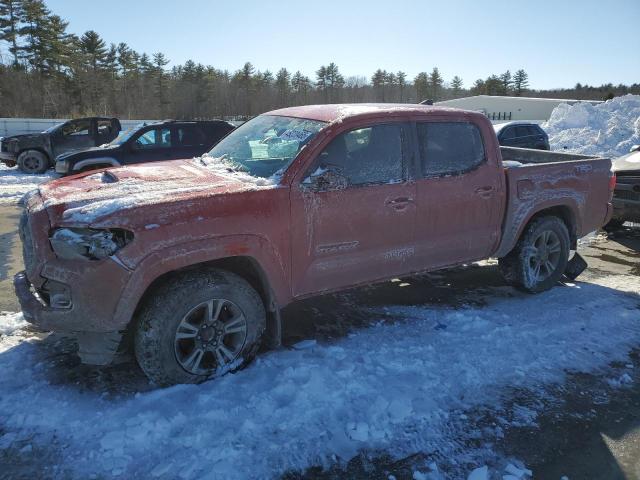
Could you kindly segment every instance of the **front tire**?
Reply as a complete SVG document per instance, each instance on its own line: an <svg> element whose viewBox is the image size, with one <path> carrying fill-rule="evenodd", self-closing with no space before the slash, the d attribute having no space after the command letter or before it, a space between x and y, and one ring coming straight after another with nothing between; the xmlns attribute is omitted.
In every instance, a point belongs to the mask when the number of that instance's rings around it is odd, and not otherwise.
<svg viewBox="0 0 640 480"><path fill-rule="evenodd" d="M17 162L20 170L29 174L40 174L45 172L49 167L49 160L45 154L36 150L25 150L18 155Z"/></svg>
<svg viewBox="0 0 640 480"><path fill-rule="evenodd" d="M232 273L220 270L184 274L169 281L159 288L143 308L138 318L135 334L135 354L138 363L149 379L161 386L183 383L197 383L241 369L255 357L266 325L266 312L260 296L244 279Z"/></svg>
<svg viewBox="0 0 640 480"><path fill-rule="evenodd" d="M530 293L538 293L550 289L559 281L567 267L570 249L570 240L568 230L564 222L560 218L553 216L539 217L529 224L514 249L506 256L499 259L499 266L507 282L517 288Z"/></svg>

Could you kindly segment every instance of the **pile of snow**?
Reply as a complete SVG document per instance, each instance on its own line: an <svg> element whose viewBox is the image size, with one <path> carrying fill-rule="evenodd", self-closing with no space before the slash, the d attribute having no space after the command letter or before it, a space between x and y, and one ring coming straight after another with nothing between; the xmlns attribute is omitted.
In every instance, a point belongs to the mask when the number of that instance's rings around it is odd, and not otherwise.
<svg viewBox="0 0 640 480"><path fill-rule="evenodd" d="M474 432L462 425L452 430L451 423L455 413L487 404L501 409L508 389L527 388L543 394L548 384L564 381L567 371L594 371L614 361L624 361L640 340L640 323L637 294L625 294L601 280L599 284L580 283L534 296L516 293L505 287L495 288L483 307L388 306L371 312L374 317L400 319L395 323L382 322L330 343L307 342L294 349L264 353L247 370L199 385L185 385L111 398L81 389L72 382L52 384L50 378L60 366L42 361L43 348L38 340L27 341L17 335L0 337L0 446L11 458L27 447L39 453L55 447L46 465L59 461L69 478L117 476L121 478L201 478L205 476L229 479L272 478L289 469L300 469L337 458L348 459L362 449L382 449L400 458L418 451L436 452L461 464L460 452L472 450ZM628 291L640 292L640 277L619 276ZM529 476L523 467L509 468L509 479ZM490 457L479 455L474 464L490 464ZM482 468L473 478L483 478ZM35 456L27 462L41 461Z"/></svg>
<svg viewBox="0 0 640 480"><path fill-rule="evenodd" d="M9 204L18 202L24 194L36 188L42 183L58 177L59 176L52 171L41 174L32 175L23 173L16 167L8 167L0 162L0 204Z"/></svg>
<svg viewBox="0 0 640 480"><path fill-rule="evenodd" d="M640 95L627 95L594 105L588 103L560 104L553 111L549 120L541 126L548 133L550 144L552 150L562 150L574 153L605 156L614 158L628 153L632 146L640 143Z"/></svg>

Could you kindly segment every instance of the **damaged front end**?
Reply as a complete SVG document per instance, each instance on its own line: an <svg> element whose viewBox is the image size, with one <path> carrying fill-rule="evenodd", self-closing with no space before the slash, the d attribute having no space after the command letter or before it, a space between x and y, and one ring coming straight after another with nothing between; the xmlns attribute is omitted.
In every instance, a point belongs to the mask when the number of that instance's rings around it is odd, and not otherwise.
<svg viewBox="0 0 640 480"><path fill-rule="evenodd" d="M133 240L133 233L126 230L118 229L61 228L59 228L54 231L50 238L50 242L53 250L58 258L69 260L100 260L111 256Z"/></svg>
<svg viewBox="0 0 640 480"><path fill-rule="evenodd" d="M25 209L20 222L19 232L22 241L25 270L14 277L14 285L25 319L42 330L55 332L76 338L79 346L79 354L83 363L102 365L111 363L121 341L124 325L114 322L114 313L132 273L116 257L117 252L133 240L133 232L117 228L81 228L71 227L57 228L51 224L44 201L38 192L34 192L25 198Z"/></svg>

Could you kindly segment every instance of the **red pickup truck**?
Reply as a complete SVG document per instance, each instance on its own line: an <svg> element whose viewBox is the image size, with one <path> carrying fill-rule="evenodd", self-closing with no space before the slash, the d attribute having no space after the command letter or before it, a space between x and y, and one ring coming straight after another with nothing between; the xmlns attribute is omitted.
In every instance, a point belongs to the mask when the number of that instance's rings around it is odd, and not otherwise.
<svg viewBox="0 0 640 480"><path fill-rule="evenodd" d="M86 363L107 364L121 346L133 345L139 366L157 384L195 382L241 368L251 360L261 343L280 344L280 309L294 300L391 278L496 257L509 284L533 293L551 288L563 274L578 239L609 221L614 180L609 159L500 147L490 121L480 113L418 105L320 105L282 109L261 115L234 130L202 158L107 169L52 181L27 196L20 229L26 270L13 280L26 319L43 328L77 336L81 358Z"/></svg>

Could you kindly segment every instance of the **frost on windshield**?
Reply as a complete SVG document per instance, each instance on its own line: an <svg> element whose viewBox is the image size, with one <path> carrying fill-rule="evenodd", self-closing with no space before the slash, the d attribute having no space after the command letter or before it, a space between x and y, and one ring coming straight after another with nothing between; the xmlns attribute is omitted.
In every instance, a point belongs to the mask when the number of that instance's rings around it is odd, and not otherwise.
<svg viewBox="0 0 640 480"><path fill-rule="evenodd" d="M211 168L225 169L230 172L240 172L245 174L249 177L274 180L281 176L295 158L326 124L325 122L291 117L268 115L262 115L244 124L227 136L210 151L200 159L201 163Z"/></svg>

